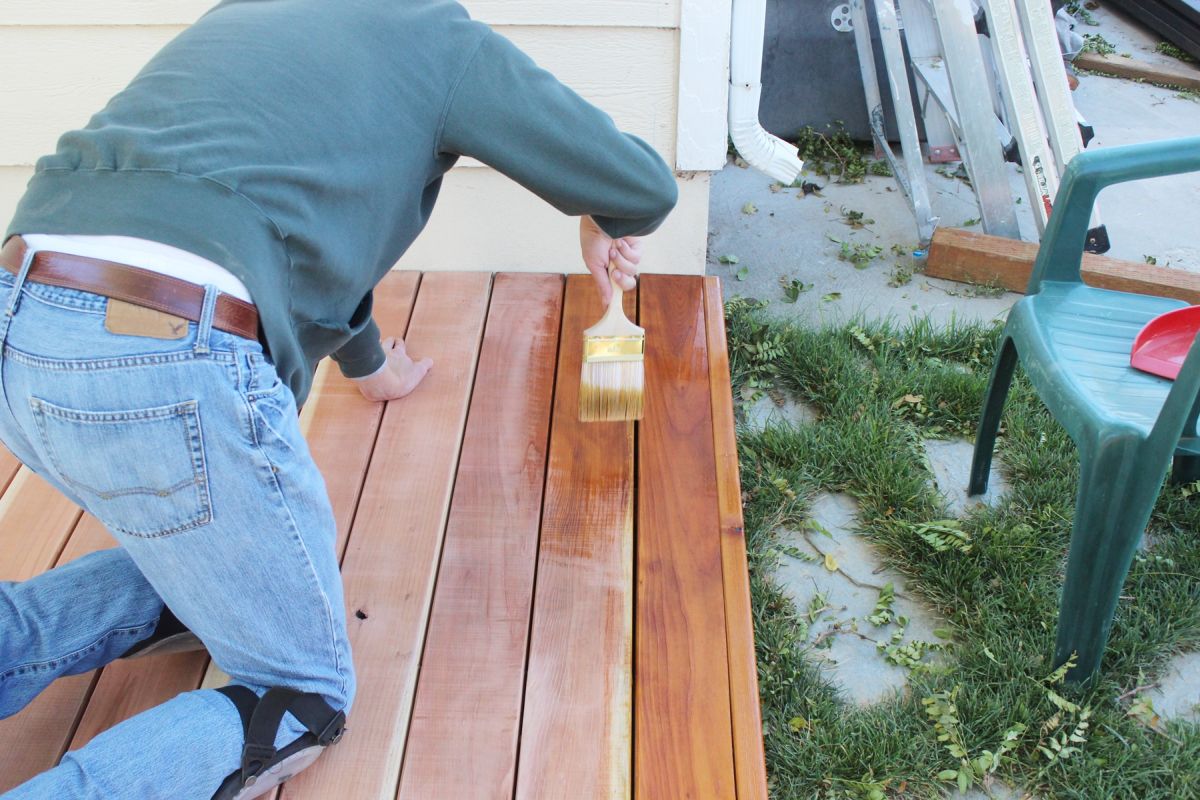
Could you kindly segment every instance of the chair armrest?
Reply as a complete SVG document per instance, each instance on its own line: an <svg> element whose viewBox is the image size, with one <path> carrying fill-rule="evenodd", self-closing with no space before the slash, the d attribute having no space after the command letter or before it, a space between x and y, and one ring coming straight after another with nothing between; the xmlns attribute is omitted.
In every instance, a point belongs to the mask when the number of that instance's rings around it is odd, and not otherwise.
<svg viewBox="0 0 1200 800"><path fill-rule="evenodd" d="M1200 334L1193 342L1177 377L1165 401L1147 441L1150 452L1169 452L1184 435L1192 436L1195 432L1197 417L1200 413Z"/></svg>
<svg viewBox="0 0 1200 800"><path fill-rule="evenodd" d="M1065 171L1030 279L1025 293L1035 295L1044 281L1080 282L1080 266L1093 205L1100 190L1111 184L1200 170L1200 136L1130 145L1083 152L1070 161Z"/></svg>

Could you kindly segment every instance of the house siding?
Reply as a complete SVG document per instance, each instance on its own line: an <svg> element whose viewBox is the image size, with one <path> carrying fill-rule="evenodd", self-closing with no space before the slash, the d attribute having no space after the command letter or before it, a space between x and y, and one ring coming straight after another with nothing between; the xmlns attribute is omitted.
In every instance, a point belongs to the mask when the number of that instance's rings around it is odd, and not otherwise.
<svg viewBox="0 0 1200 800"><path fill-rule="evenodd" d="M6 0L0 6L0 100L7 112L0 140L0 220L9 219L39 156L52 151L61 132L82 126L163 45L213 4L210 0ZM621 128L645 139L673 166L681 155L685 162L703 163L677 151L681 78L680 67L680 0L471 0L465 4L474 17L489 23L580 94L609 113ZM399 266L423 269L494 269L568 272L580 269L575 224L526 190L471 159L465 159L447 177L439 205L428 227ZM647 242L647 271L703 273L709 180L706 172L679 172L680 205L669 221ZM706 135L709 142L724 138L723 130Z"/></svg>

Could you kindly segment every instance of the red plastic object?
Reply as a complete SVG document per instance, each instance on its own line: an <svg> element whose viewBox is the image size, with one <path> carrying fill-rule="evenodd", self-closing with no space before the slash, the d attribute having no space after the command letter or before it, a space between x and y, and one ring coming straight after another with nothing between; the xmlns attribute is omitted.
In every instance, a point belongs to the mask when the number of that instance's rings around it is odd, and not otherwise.
<svg viewBox="0 0 1200 800"><path fill-rule="evenodd" d="M1173 380L1177 377L1183 362L1200 328L1200 305L1192 305L1159 315L1145 325L1135 339L1131 353L1131 366L1142 371Z"/></svg>

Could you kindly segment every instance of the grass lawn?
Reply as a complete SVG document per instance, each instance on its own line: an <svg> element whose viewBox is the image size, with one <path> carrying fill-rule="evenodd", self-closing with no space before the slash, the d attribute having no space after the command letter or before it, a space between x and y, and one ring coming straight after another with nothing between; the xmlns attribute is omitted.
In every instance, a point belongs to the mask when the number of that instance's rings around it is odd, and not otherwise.
<svg viewBox="0 0 1200 800"><path fill-rule="evenodd" d="M774 387L816 409L820 420L797 428L771 427L762 432L738 431L767 756L773 799L932 797L997 780L1044 798L1113 798L1179 800L1200 797L1200 725L1158 720L1142 691L1175 652L1197 648L1200 629L1200 487L1166 488L1149 523L1153 547L1138 556L1128 579L1099 680L1085 692L1064 684L1050 661L1077 476L1076 448L1019 374L1010 394L996 457L1014 487L995 508L983 507L956 523L928 526L948 516L929 483L921 445L923 438L973 437L1000 328L964 325L940 330L919 321L906 328L859 324L817 331L764 317L755 303L733 298L727 307L734 389ZM812 622L804 609L796 609L770 578L780 554L779 526L802 527L810 499L818 491L845 492L859 501L859 529L923 600L947 621L937 640L899 654L912 665L908 691L869 708L849 706L814 665ZM876 628L886 635L901 623L893 619Z"/></svg>

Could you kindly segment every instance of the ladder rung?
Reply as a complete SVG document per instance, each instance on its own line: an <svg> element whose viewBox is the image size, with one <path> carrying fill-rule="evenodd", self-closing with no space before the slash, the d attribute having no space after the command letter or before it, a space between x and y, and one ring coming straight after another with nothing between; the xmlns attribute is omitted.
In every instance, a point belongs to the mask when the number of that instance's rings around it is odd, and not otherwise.
<svg viewBox="0 0 1200 800"><path fill-rule="evenodd" d="M943 60L939 57L912 58L911 61L915 76L923 84L946 115L955 131L959 135L959 123L957 111L954 102L948 77Z"/></svg>
<svg viewBox="0 0 1200 800"><path fill-rule="evenodd" d="M952 98L951 88L943 60L939 57L911 58L914 73L921 84L923 84L945 114L957 138L963 139L957 110ZM1013 139L1013 135L998 117L993 116L997 140L1002 151L1007 151Z"/></svg>

